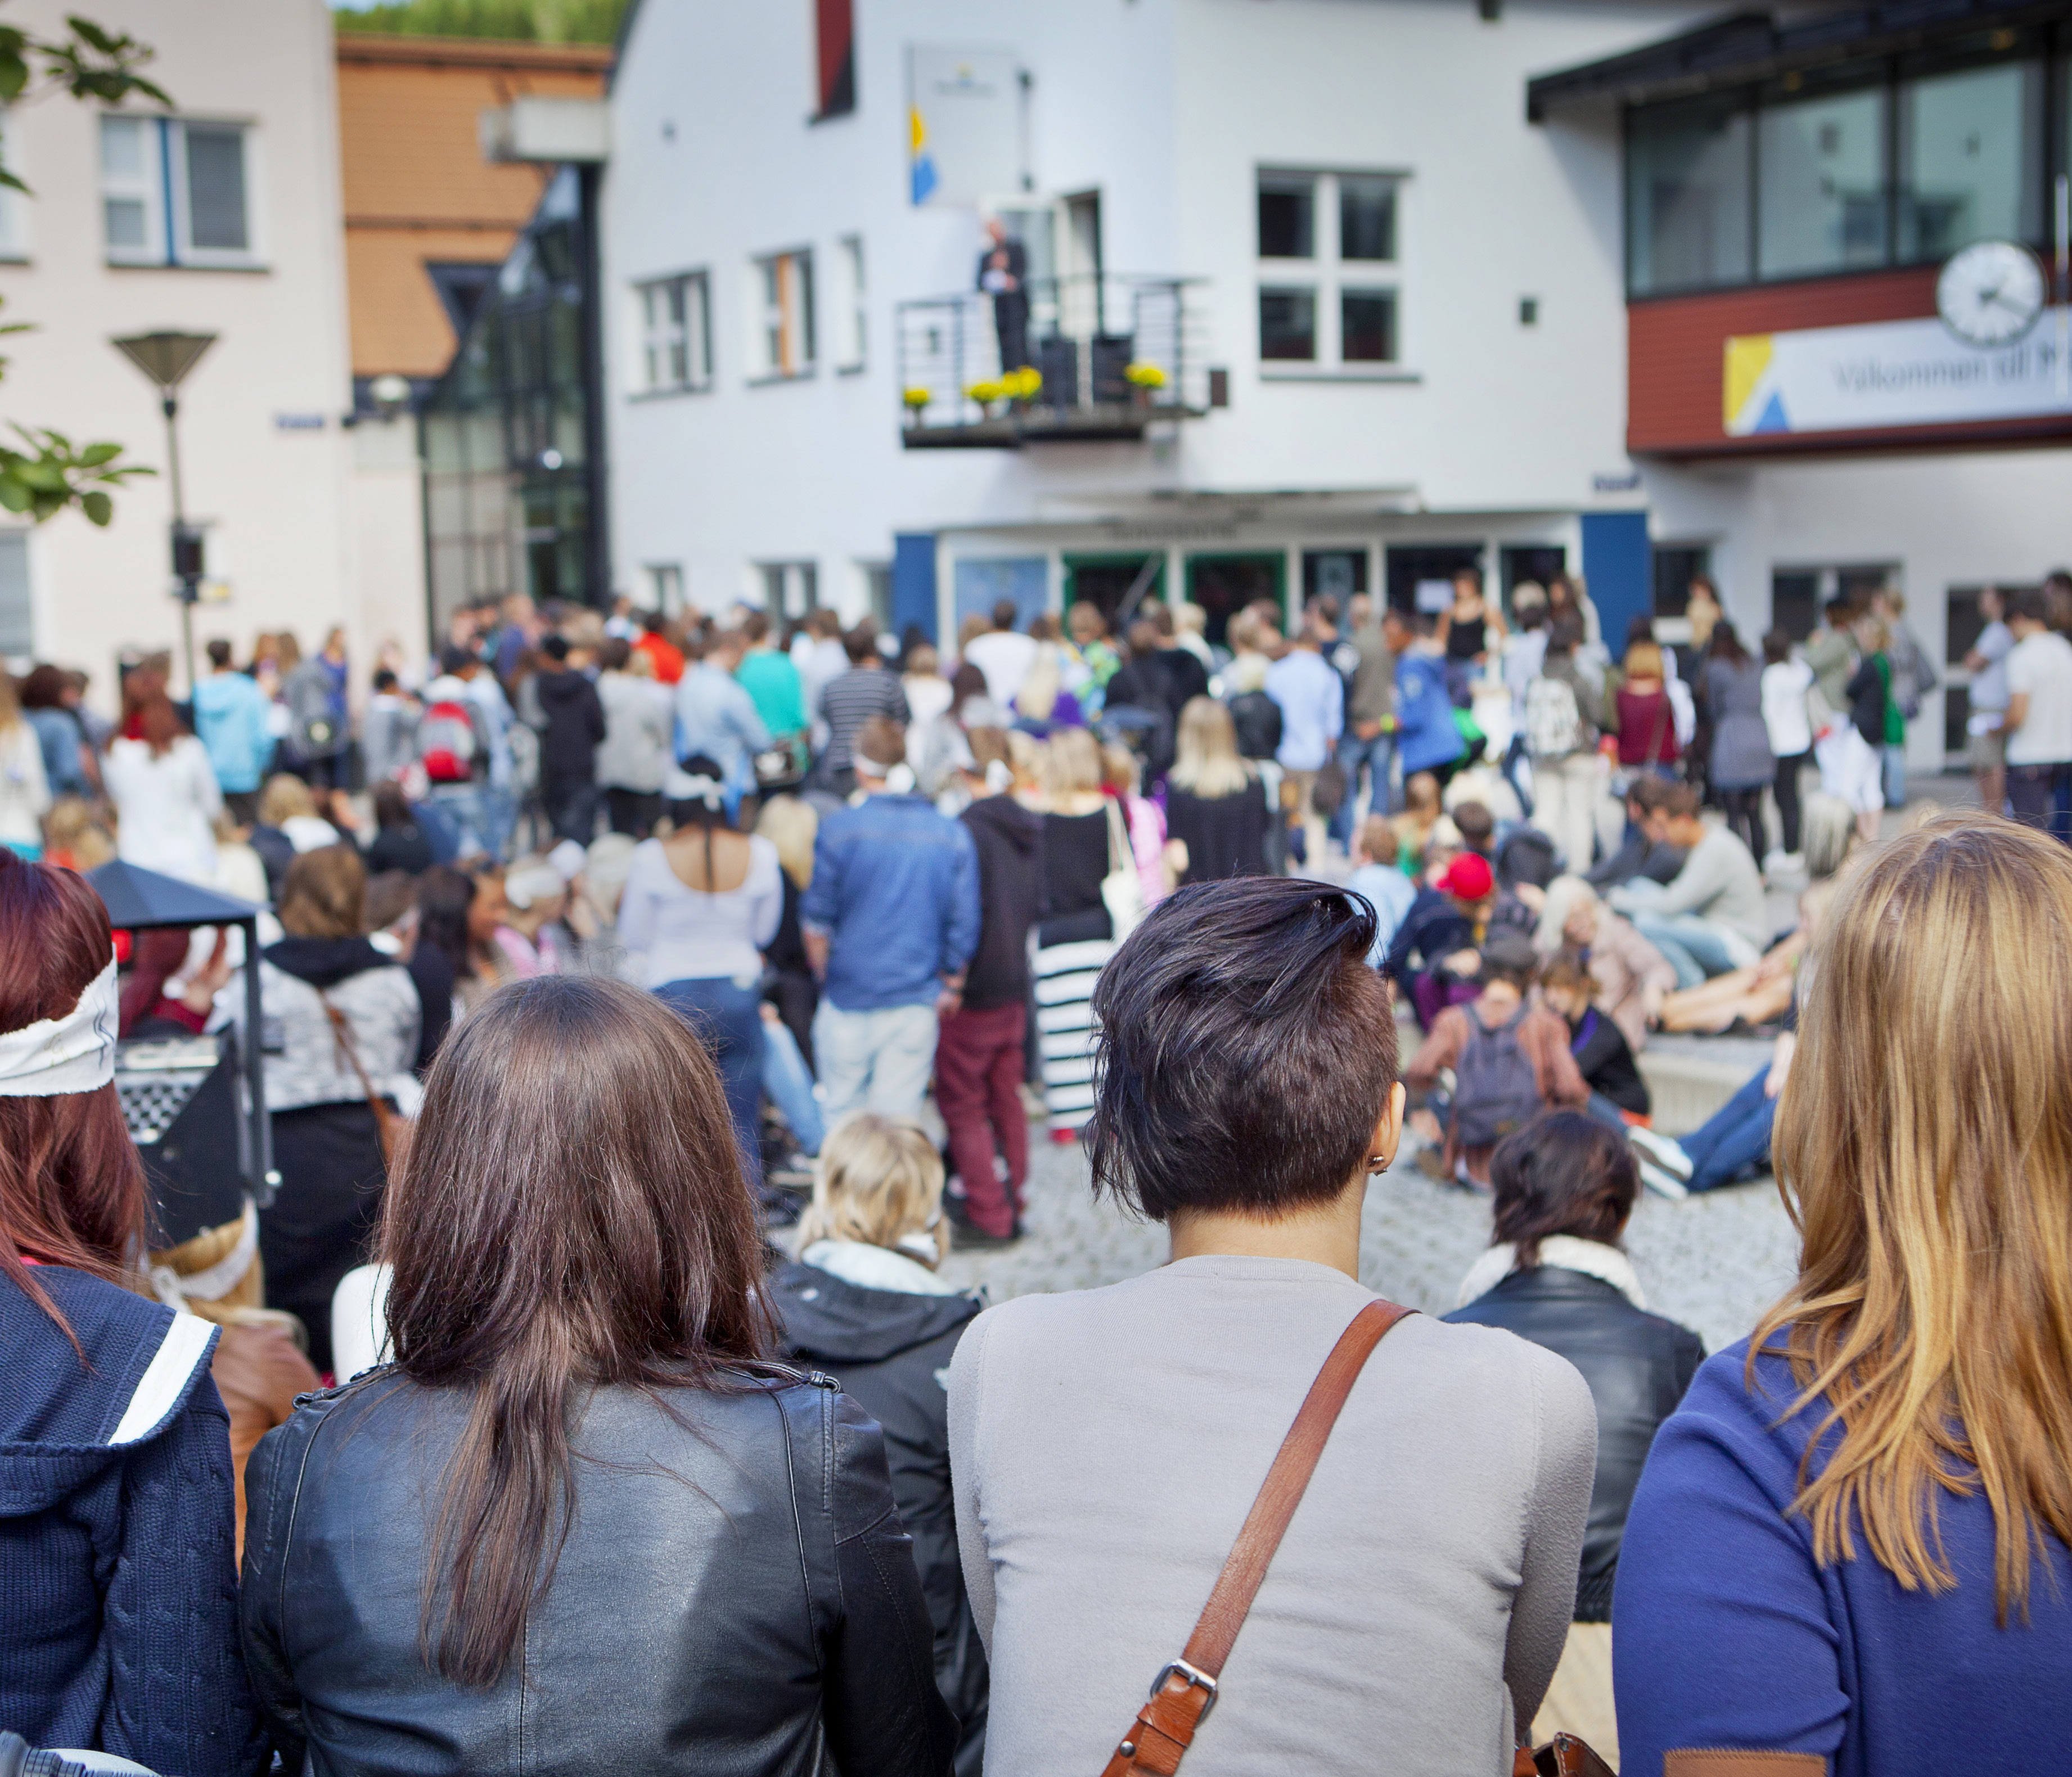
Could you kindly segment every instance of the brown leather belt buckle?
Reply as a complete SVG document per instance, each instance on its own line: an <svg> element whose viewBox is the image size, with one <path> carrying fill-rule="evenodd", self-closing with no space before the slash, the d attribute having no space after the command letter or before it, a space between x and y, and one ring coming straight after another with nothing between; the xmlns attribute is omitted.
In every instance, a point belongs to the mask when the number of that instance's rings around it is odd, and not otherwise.
<svg viewBox="0 0 2072 1777"><path fill-rule="evenodd" d="M1161 1669L1150 1689L1149 1695L1155 1697L1163 1690L1169 1678L1175 1674L1182 1676L1190 1686L1203 1691L1205 1700L1195 1725L1205 1721L1217 1701L1219 1686L1217 1681L1182 1659L1176 1659Z"/></svg>

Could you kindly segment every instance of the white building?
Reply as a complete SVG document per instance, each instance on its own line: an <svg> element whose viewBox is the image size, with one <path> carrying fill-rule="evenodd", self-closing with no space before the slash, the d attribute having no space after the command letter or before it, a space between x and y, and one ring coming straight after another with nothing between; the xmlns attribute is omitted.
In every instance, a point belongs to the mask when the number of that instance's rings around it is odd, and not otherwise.
<svg viewBox="0 0 2072 1777"><path fill-rule="evenodd" d="M1634 615L1675 612L1691 573L1711 571L1750 642L1774 620L1802 630L1823 589L1896 580L1930 651L1958 646L1979 583L2031 581L2068 552L2065 415L1988 425L1737 433L1722 419L1722 342L1810 324L1933 317L1936 265L1966 240L1998 232L2041 244L2041 210L1902 197L1976 133L1920 74L2016 60L2033 92L2066 92L2062 46L2037 31L1937 50L1915 23L1864 44L1892 127L1868 174L1891 237L1868 253L1864 206L1831 161L1862 118L1820 108L1835 47L1786 31L1729 44L1728 73L1647 47L1689 35L1715 10L1693 5L1412 0L877 0L847 28L842 8L639 0L615 78L604 236L614 557L619 581L654 602L829 604L953 630L1005 592L1027 607L1087 595L1111 605L1144 568L1220 614L1258 593L1377 587L1400 601L1468 560L1504 587L1563 566L1586 573L1615 646ZM1628 180L1677 201L1680 150L1628 164L1627 137L1670 93L1715 85L1744 93L1746 142L1766 142L1762 203L1719 212L1722 231L1770 217L1759 256L1653 287L1631 275ZM984 414L960 391L994 375L993 319L973 286L986 214L1025 241L1038 298L1030 346L1046 379L1035 404ZM1971 152L2034 191L2065 162L2063 97ZM1168 371L1146 414L1112 378L1125 359ZM1914 725L1917 763L1942 756L1940 700ZM927 394L911 430L899 411L906 388ZM1784 84L1759 97L1764 55ZM1075 410L1046 405L1073 382Z"/></svg>
<svg viewBox="0 0 2072 1777"><path fill-rule="evenodd" d="M113 523L99 531L70 511L39 527L0 530L0 652L84 667L102 704L113 698L115 659L124 649L177 648L179 609L171 595L165 429L157 391L109 343L113 337L166 330L218 336L181 389L180 442L187 515L206 531L206 584L195 633L233 636L241 659L257 631L292 628L306 650L334 622L360 629L347 517L352 453L339 421L350 405L331 24L323 0L97 0L86 14L155 49L147 74L176 101L171 114L135 100L118 110L53 95L6 117L6 159L35 194L0 196L0 287L6 318L37 329L10 341L0 417L123 445L125 458L161 471L117 493ZM47 35L64 34L59 0L17 0L10 21Z"/></svg>

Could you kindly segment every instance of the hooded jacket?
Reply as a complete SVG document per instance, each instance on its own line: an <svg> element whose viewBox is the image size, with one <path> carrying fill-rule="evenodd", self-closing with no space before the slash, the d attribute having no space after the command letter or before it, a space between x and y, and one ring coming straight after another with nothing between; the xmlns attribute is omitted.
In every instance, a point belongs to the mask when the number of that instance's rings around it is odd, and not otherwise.
<svg viewBox="0 0 2072 1777"><path fill-rule="evenodd" d="M957 1777L980 1777L990 1676L964 1584L953 1508L948 1447L948 1378L956 1344L984 1304L972 1294L919 1293L896 1287L902 1269L941 1289L923 1268L897 1254L842 1242L822 1242L806 1250L818 1257L828 1251L878 1262L895 1287L865 1287L816 1264L792 1263L771 1278L772 1299L797 1360L827 1372L882 1426L894 1499L912 1547L934 1631L937 1687L963 1726L956 1759Z"/></svg>
<svg viewBox="0 0 2072 1777"><path fill-rule="evenodd" d="M76 1270L40 1265L33 1272L76 1335L86 1362L47 1313L9 1278L0 1283L0 1723L35 1746L101 1750L181 1777L244 1777L260 1767L262 1750L237 1636L232 1470L227 1414L209 1371L216 1328Z"/></svg>
<svg viewBox="0 0 2072 1777"><path fill-rule="evenodd" d="M972 802L960 817L972 835L978 856L980 925L978 944L967 969L964 1004L973 1011L1026 1002L1029 990L1028 932L1046 910L1042 818L1005 794L984 797Z"/></svg>
<svg viewBox="0 0 2072 1777"><path fill-rule="evenodd" d="M289 936L260 953L262 1009L272 1038L278 1020L278 1047L265 1054L267 1107L273 1114L326 1103L365 1103L367 1090L353 1064L355 1055L377 1094L396 1099L407 1114L415 1111L419 1092L414 1074L421 1017L419 995L408 971L364 938L321 938ZM347 1020L352 1049L336 1033L326 1009L327 1000ZM240 991L232 999L240 1020L245 1001Z"/></svg>
<svg viewBox="0 0 2072 1777"><path fill-rule="evenodd" d="M536 673L532 683L545 723L541 745L541 775L543 782L589 783L596 781L596 748L606 738L607 723L597 688L582 672L566 667Z"/></svg>

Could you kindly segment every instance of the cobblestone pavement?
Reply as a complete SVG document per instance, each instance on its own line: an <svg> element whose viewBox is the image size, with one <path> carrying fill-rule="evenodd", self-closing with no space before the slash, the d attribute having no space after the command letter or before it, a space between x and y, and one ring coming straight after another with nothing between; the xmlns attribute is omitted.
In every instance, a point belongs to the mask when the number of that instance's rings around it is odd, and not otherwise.
<svg viewBox="0 0 2072 1777"><path fill-rule="evenodd" d="M1627 1245L1653 1309L1697 1329L1713 1351L1744 1336L1787 1284L1795 1262L1796 1237L1768 1177L1675 1203L1644 1193L1628 1233ZM1034 1128L1024 1240L1002 1252L952 1254L944 1274L964 1287L983 1282L996 1302L1022 1295L1100 1287L1140 1274L1166 1262L1168 1245L1161 1226L1134 1221L1109 1202L1093 1200L1085 1158L1078 1146L1053 1146ZM1411 1165L1408 1141L1395 1168L1370 1183L1362 1237L1362 1282L1392 1299L1434 1313L1452 1309L1461 1278L1490 1237L1487 1200L1433 1184Z"/></svg>

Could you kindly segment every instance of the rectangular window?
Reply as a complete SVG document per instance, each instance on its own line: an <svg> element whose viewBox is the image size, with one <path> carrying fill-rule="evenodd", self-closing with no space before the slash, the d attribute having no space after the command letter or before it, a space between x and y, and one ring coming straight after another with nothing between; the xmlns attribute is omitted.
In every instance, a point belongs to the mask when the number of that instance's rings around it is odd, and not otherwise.
<svg viewBox="0 0 2072 1777"><path fill-rule="evenodd" d="M1750 116L1745 100L1709 97L1639 109L1630 115L1626 145L1629 289L1638 295L1744 281L1750 276Z"/></svg>
<svg viewBox="0 0 2072 1777"><path fill-rule="evenodd" d="M1758 273L1763 278L1806 275L1879 266L1888 259L1887 94L1882 86L1775 103L1767 94L1758 116Z"/></svg>
<svg viewBox="0 0 2072 1777"><path fill-rule="evenodd" d="M0 261L20 262L27 258L27 213L20 193L10 188L0 187ZM4 109L0 109L0 164L18 177L21 170L17 164L17 138L10 115Z"/></svg>
<svg viewBox="0 0 2072 1777"><path fill-rule="evenodd" d="M1898 114L1898 254L1902 261L1937 261L1981 239L2032 240L2043 237L2042 65L2033 61L1973 67L1905 82L1900 88Z"/></svg>
<svg viewBox="0 0 2072 1777"><path fill-rule="evenodd" d="M643 339L636 386L642 393L702 390L711 386L711 358L706 274L699 272L636 285Z"/></svg>
<svg viewBox="0 0 2072 1777"><path fill-rule="evenodd" d="M138 116L103 115L100 120L101 188L105 251L110 264L209 266L249 266L255 260L247 127L240 124Z"/></svg>
<svg viewBox="0 0 2072 1777"><path fill-rule="evenodd" d="M817 104L816 121L850 113L857 109L856 88L853 0L815 0Z"/></svg>
<svg viewBox="0 0 2072 1777"><path fill-rule="evenodd" d="M811 562L775 562L759 564L758 571L762 582L764 609L772 618L796 618L818 608L816 564Z"/></svg>
<svg viewBox="0 0 2072 1777"><path fill-rule="evenodd" d="M26 528L0 529L0 655L14 660L33 656L35 651L34 617L28 558L29 536Z"/></svg>
<svg viewBox="0 0 2072 1777"><path fill-rule="evenodd" d="M677 564L649 564L645 569L649 597L648 609L672 617L680 614L684 608L683 568Z"/></svg>
<svg viewBox="0 0 2072 1777"><path fill-rule="evenodd" d="M1401 359L1401 298L1398 287L1401 179L1378 172L1261 171L1256 176L1260 287L1258 293L1260 355L1263 361L1337 370L1397 364Z"/></svg>
<svg viewBox="0 0 2072 1777"><path fill-rule="evenodd" d="M831 297L831 318L835 334L834 366L840 371L861 371L865 367L866 343L864 243L860 236L852 236L838 240L832 267L835 286Z"/></svg>
<svg viewBox="0 0 2072 1777"><path fill-rule="evenodd" d="M812 261L810 252L803 250L771 256L754 261L751 287L757 322L752 330L754 374L764 380L810 375L816 356Z"/></svg>

